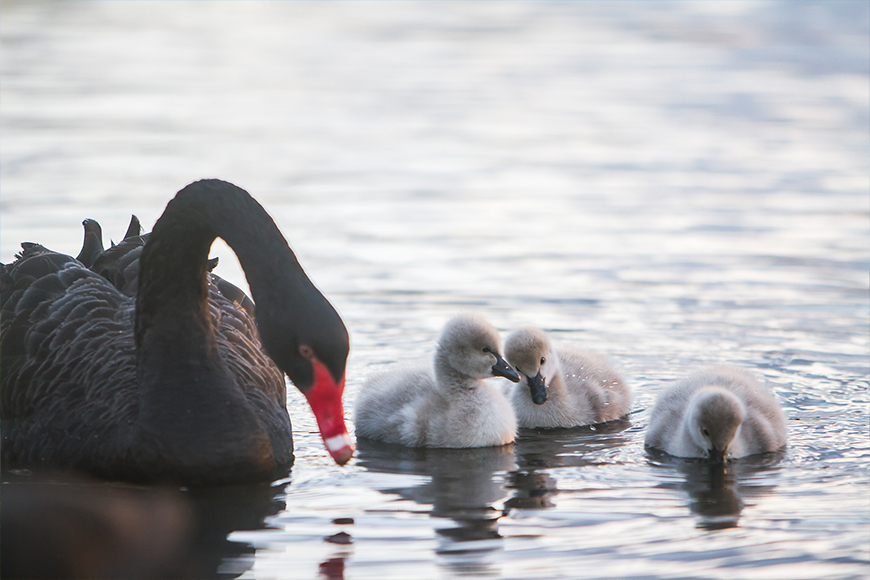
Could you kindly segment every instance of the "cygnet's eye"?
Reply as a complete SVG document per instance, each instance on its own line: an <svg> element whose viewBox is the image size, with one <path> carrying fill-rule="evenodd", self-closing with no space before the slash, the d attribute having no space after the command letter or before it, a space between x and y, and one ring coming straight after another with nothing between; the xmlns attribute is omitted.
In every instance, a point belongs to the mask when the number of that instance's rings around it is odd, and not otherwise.
<svg viewBox="0 0 870 580"><path fill-rule="evenodd" d="M484 346L482 349L483 352L488 353L492 353L491 349L487 346Z"/></svg>
<svg viewBox="0 0 870 580"><path fill-rule="evenodd" d="M542 366L544 365L546 361L545 357L541 357L540 363Z"/></svg>
<svg viewBox="0 0 870 580"><path fill-rule="evenodd" d="M703 427L702 432L705 437L709 437L709 433L707 429Z"/></svg>

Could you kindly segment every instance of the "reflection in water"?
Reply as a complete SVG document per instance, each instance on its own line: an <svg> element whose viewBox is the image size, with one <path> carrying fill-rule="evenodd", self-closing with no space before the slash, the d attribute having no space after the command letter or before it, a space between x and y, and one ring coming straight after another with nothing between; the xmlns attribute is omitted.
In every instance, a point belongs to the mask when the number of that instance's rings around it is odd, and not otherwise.
<svg viewBox="0 0 870 580"><path fill-rule="evenodd" d="M329 556L318 565L318 578L325 580L343 580L346 560L353 554L353 537L348 533L344 531L340 531L325 538L324 541L334 547ZM351 518L338 518L333 520L332 524L345 525L352 525L355 521Z"/></svg>
<svg viewBox="0 0 870 580"><path fill-rule="evenodd" d="M272 486L267 483L192 489L186 492L195 514L196 532L191 548L185 556L188 561L187 565L194 571L186 577L213 578L236 578L253 566L255 548L245 543L230 541L227 537L232 531L262 529L267 527L264 522L265 518L276 515L286 507L283 496L285 486Z"/></svg>
<svg viewBox="0 0 870 580"><path fill-rule="evenodd" d="M14 477L3 483L0 532L3 551L1 576L8 578L172 578L182 570L177 564L185 545L190 541L193 521L191 508L178 491L164 489L102 484L71 478Z"/></svg>
<svg viewBox="0 0 870 580"><path fill-rule="evenodd" d="M550 497L558 493L557 482L546 470L559 467L575 467L601 464L607 451L619 448L629 440L625 432L631 424L627 419L570 429L522 429L515 446L518 468L508 474L508 488L514 489L514 495L504 505L509 509L538 509L555 507Z"/></svg>
<svg viewBox="0 0 870 580"><path fill-rule="evenodd" d="M254 547L226 540L232 530L264 528L264 517L278 513L285 505L275 497L283 490L266 485L247 485L183 490L92 481L63 475L48 477L4 473L2 491L3 504L2 519L3 577L160 578L234 578L249 569L253 562Z"/></svg>
<svg viewBox="0 0 870 580"><path fill-rule="evenodd" d="M678 468L687 477L683 488L690 496L689 509L698 516L698 527L711 530L737 527L739 516L744 504L736 492L735 487L736 481L733 468L726 465L720 465L702 461L686 462Z"/></svg>
<svg viewBox="0 0 870 580"><path fill-rule="evenodd" d="M322 578L325 580L343 580L344 576L345 564L346 557L332 557L319 564L318 578Z"/></svg>
<svg viewBox="0 0 870 580"><path fill-rule="evenodd" d="M554 503L550 500L550 496L558 493L556 482L551 476L544 472L517 470L510 473L508 477L508 488L515 490L514 495L505 504L506 509L541 509L554 507Z"/></svg>
<svg viewBox="0 0 870 580"><path fill-rule="evenodd" d="M381 493L394 494L419 504L432 506L430 514L434 517L450 520L451 524L435 528L440 541L436 551L456 574L487 573L489 565L483 558L486 553L501 549L501 539L496 524L503 514L494 504L508 495L504 485L494 474L515 468L513 446L460 449L409 448L360 439L358 443L358 464L371 471L386 473L400 473L430 476L430 480L422 485L405 488L383 489Z"/></svg>
<svg viewBox="0 0 870 580"><path fill-rule="evenodd" d="M685 478L684 482L677 484L662 484L658 487L683 490L689 494L689 509L698 517L697 524L699 528L713 530L737 527L740 514L745 505L742 498L762 495L770 492L776 486L766 485L750 485L745 482L753 476L770 470L775 467L785 453L781 451L733 460L724 465L713 464L703 459L673 457L656 450L647 449L650 456L650 464L656 467L669 468L675 467Z"/></svg>

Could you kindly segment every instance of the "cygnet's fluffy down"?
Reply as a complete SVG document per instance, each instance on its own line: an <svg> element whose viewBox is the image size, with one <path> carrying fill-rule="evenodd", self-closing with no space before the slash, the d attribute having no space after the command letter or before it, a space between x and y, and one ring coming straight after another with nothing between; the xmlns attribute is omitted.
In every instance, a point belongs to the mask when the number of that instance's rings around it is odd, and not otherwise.
<svg viewBox="0 0 870 580"><path fill-rule="evenodd" d="M703 370L674 385L660 395L653 410L645 441L646 445L678 457L706 457L720 463L729 458L736 458L778 450L786 444L786 429L784 416L780 406L771 391L746 372L738 368L721 366Z"/></svg>
<svg viewBox="0 0 870 580"><path fill-rule="evenodd" d="M514 441L517 427L513 409L499 389L483 380L494 376L502 376L517 382L519 377L502 358L498 333L490 324L478 316L462 315L450 320L444 327L437 346L433 367L393 369L370 377L362 387L355 406L356 436L414 447L468 448L505 445Z"/></svg>
<svg viewBox="0 0 870 580"><path fill-rule="evenodd" d="M546 428L571 427L600 423L618 419L629 412L631 395L622 378L598 354L574 349L554 349L543 331L536 328L522 328L511 334L505 342L506 360L526 379L511 388L510 398L517 416L519 426L529 428L542 427Z"/></svg>

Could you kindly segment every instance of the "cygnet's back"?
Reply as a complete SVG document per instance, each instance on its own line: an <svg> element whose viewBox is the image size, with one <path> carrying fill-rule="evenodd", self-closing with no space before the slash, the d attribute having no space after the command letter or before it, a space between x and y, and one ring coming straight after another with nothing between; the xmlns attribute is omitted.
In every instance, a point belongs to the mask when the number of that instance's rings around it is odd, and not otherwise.
<svg viewBox="0 0 870 580"><path fill-rule="evenodd" d="M707 457L717 462L780 449L786 444L786 429L784 415L773 393L745 371L733 367L721 366L703 370L676 384L660 395L653 410L645 441L646 445L677 457Z"/></svg>
<svg viewBox="0 0 870 580"><path fill-rule="evenodd" d="M482 380L495 376L502 376L518 382L519 378L502 357L498 332L479 316L461 315L450 320L441 332L432 367L407 367L389 370L371 377L362 385L355 407L356 436L414 447L445 447L449 448L482 447L507 444L515 440L516 420L511 406L498 389Z"/></svg>
<svg viewBox="0 0 870 580"><path fill-rule="evenodd" d="M516 413L519 426L528 428L541 427L549 428L578 426L605 422L621 418L629 412L631 395L622 378L602 357L594 353L575 349L554 349L543 331L536 328L522 328L511 334L505 342L506 359L526 379L511 388L510 398Z"/></svg>

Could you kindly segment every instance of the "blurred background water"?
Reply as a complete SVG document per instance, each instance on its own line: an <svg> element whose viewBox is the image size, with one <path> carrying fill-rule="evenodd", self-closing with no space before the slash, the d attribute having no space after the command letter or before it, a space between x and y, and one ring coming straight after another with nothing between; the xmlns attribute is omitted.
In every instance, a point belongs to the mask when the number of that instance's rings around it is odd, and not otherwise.
<svg viewBox="0 0 870 580"><path fill-rule="evenodd" d="M457 311L479 311L504 332L527 323L547 329L556 343L596 349L620 369L635 393L634 413L626 422L573 430L524 432L514 447L464 451L410 450L362 442L356 458L344 469L331 464L299 392L289 392L298 458L289 476L270 487L204 499L211 555L198 563L201 576L257 578L866 578L870 569L870 438L868 434L868 264L870 257L870 12L867 1L788 2L55 2L3 0L0 10L0 258L8 263L24 240L76 255L86 216L100 221L106 238L120 239L133 212L149 230L174 192L199 177L221 177L248 189L274 216L312 278L340 311L352 335L346 397L350 422L356 392L367 375L394 362L428 357L444 321ZM779 457L739 462L722 478L694 464L648 455L642 445L650 408L661 388L701 366L722 361L748 368L772 386L788 416L789 446ZM216 242L220 276L245 284L230 250Z"/></svg>

